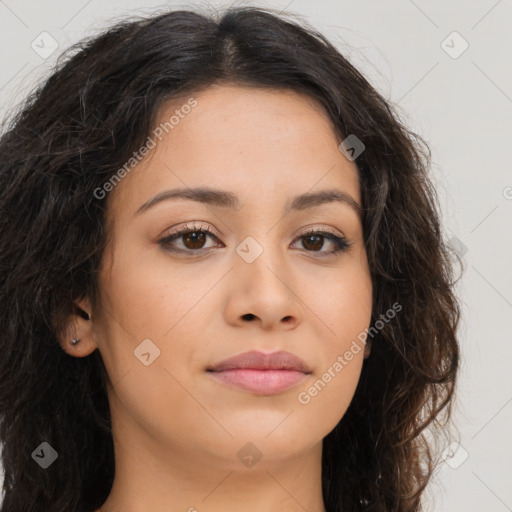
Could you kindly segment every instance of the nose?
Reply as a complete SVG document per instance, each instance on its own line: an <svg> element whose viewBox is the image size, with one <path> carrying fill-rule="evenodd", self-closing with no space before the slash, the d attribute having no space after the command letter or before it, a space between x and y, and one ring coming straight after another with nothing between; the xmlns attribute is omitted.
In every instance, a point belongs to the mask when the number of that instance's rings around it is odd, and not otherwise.
<svg viewBox="0 0 512 512"><path fill-rule="evenodd" d="M297 279L290 267L285 265L284 257L278 254L278 250L265 249L256 259L250 263L238 254L234 256L234 267L230 273L229 294L225 309L226 320L232 325L243 326L250 322L256 324L265 331L274 330L287 330L296 328L302 321L304 312Z"/></svg>

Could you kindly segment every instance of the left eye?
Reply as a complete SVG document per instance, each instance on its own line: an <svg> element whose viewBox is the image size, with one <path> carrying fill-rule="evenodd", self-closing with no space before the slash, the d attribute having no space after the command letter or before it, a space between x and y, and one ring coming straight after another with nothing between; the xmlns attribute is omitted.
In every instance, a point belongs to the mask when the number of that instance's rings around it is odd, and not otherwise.
<svg viewBox="0 0 512 512"><path fill-rule="evenodd" d="M328 255L337 253L341 251L345 251L349 248L351 244L345 237L341 237L325 231L311 231L301 235L298 239L303 241L302 243L304 247L309 246L312 250L312 252L319 252L319 247L323 246L325 238L335 247L329 251L323 251L321 252Z"/></svg>
<svg viewBox="0 0 512 512"><path fill-rule="evenodd" d="M210 237L216 240L222 244L218 237L207 228L192 226L194 227L187 226L159 240L158 243L167 250L175 252L200 254L213 247L204 247L207 238ZM324 255L331 255L339 252L348 250L351 244L347 239L325 231L319 231L311 230L300 235L296 240L302 240L303 247L309 252L318 252ZM335 247L328 251L321 251L326 239ZM185 248L176 247L175 243L180 238Z"/></svg>

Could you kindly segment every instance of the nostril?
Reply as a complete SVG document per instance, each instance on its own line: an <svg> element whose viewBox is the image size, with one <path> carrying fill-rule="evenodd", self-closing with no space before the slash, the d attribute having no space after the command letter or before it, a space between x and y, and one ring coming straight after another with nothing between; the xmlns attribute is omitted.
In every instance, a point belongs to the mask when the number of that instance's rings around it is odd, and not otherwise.
<svg viewBox="0 0 512 512"><path fill-rule="evenodd" d="M254 314L246 314L245 316L244 314L242 318L246 320L251 320L256 317L255 316Z"/></svg>

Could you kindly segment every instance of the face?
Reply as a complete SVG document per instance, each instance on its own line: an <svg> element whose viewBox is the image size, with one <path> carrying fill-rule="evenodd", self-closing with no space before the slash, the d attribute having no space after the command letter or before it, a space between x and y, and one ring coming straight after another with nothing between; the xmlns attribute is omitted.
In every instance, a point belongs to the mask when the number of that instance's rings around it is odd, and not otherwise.
<svg viewBox="0 0 512 512"><path fill-rule="evenodd" d="M197 103L191 108L182 108L189 98L165 105L156 124L168 122L177 109L180 113L146 158L127 174L108 196L109 242L99 275L100 305L93 312L94 341L102 356L110 378L109 391L114 430L138 437L140 443L157 453L172 452L174 459L233 468L245 452L260 450L262 466L316 449L343 416L353 396L365 357L361 334L370 324L372 291L358 207L361 203L357 166L343 156L328 117L314 101L297 93L215 85L205 91L191 96ZM284 350L292 358L242 358L247 368L212 372L222 361L252 351L269 354ZM169 197L168 191L183 189L189 193L198 187L230 194L210 197L208 202L178 196ZM341 201L293 200L299 195L338 190ZM264 370L253 367L273 361L278 368ZM307 365L300 371L294 365L293 355Z"/></svg>

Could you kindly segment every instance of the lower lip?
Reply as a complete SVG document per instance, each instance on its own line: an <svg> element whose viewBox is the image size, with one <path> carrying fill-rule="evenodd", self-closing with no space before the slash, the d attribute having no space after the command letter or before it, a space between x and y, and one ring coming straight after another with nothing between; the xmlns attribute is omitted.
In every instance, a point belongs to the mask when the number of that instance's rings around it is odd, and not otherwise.
<svg viewBox="0 0 512 512"><path fill-rule="evenodd" d="M215 378L227 384L244 390L266 395L276 394L292 387L299 383L307 375L303 372L291 370L268 370L246 369L235 369L216 372L210 372Z"/></svg>

